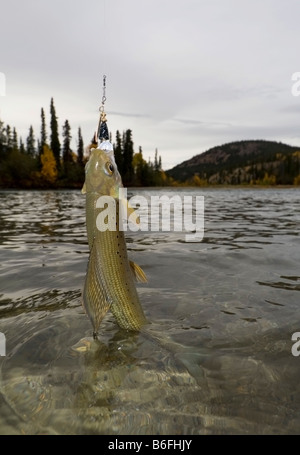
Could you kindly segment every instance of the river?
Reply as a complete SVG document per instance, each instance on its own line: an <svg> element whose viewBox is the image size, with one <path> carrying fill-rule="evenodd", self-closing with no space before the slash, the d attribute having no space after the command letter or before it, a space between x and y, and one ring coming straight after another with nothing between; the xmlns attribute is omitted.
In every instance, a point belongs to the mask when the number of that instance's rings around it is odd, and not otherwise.
<svg viewBox="0 0 300 455"><path fill-rule="evenodd" d="M78 191L0 191L0 333L0 434L97 434L122 435L300 434L300 358L296 341L300 326L300 235L300 189L209 189L130 189L129 196L142 195L148 200L154 195L204 196L204 237L186 242L185 232L126 232L129 256L147 273L148 283L136 285L149 324L142 333L130 333L119 329L111 313L107 314L100 327L98 340L93 340L91 324L81 305L81 294L89 255L85 226L85 197Z"/></svg>

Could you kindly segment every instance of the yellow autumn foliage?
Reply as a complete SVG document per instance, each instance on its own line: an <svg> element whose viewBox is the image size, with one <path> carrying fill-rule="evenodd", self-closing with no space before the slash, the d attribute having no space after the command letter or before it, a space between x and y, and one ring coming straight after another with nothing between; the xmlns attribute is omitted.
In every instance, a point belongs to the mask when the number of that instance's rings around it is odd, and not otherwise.
<svg viewBox="0 0 300 455"><path fill-rule="evenodd" d="M300 174L294 178L293 184L297 186L299 186L300 184Z"/></svg>
<svg viewBox="0 0 300 455"><path fill-rule="evenodd" d="M205 186L207 185L207 181L206 180L201 178L196 174L193 175L195 176L193 176L191 181L192 185L197 186Z"/></svg>
<svg viewBox="0 0 300 455"><path fill-rule="evenodd" d="M276 179L275 175L269 175L268 172L265 172L264 179L263 177L262 184L265 185L275 185L276 183Z"/></svg>
<svg viewBox="0 0 300 455"><path fill-rule="evenodd" d="M261 185L276 185L276 176L272 174L270 175L269 176L268 172L265 172L263 179L259 179L254 182L252 181L251 180L250 184L256 183L254 184Z"/></svg>
<svg viewBox="0 0 300 455"><path fill-rule="evenodd" d="M57 177L57 170L56 161L52 151L49 147L48 145L44 145L43 148L43 152L41 156L41 160L42 168L40 173L42 178L43 179L48 183L52 184L56 181Z"/></svg>

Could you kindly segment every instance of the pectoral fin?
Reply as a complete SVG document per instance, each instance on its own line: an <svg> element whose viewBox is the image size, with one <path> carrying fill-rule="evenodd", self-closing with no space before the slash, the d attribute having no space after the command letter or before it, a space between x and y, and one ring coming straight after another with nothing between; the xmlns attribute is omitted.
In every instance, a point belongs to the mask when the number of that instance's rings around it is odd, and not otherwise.
<svg viewBox="0 0 300 455"><path fill-rule="evenodd" d="M140 282L145 283L148 281L146 276L144 272L141 267L136 264L135 262L131 261L129 261L130 267L136 281Z"/></svg>
<svg viewBox="0 0 300 455"><path fill-rule="evenodd" d="M86 194L86 185L84 182L84 184L81 191L82 194Z"/></svg>

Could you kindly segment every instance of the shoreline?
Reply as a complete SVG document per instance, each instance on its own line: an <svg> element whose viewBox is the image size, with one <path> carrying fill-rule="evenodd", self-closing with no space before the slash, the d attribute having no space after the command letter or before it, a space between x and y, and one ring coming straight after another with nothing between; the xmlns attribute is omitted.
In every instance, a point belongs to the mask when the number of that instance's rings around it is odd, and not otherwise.
<svg viewBox="0 0 300 455"><path fill-rule="evenodd" d="M168 190L166 191L173 190L197 189L200 190L228 190L239 190L243 189L248 190L256 190L272 189L276 190L285 189L300 189L300 185L231 185L222 184L218 185L192 186L185 186L181 185L175 186L148 186L140 187L132 186L126 188L129 190ZM3 187L0 187L0 192L21 191L29 191L36 192L53 191L57 192L62 191L81 191L81 187L79 188L69 187L47 188L29 188L11 187L7 188Z"/></svg>

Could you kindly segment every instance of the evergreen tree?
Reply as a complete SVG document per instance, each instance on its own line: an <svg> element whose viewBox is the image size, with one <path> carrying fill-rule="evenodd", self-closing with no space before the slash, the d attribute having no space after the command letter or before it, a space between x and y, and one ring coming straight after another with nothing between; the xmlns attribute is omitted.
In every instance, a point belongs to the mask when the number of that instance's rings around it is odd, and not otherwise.
<svg viewBox="0 0 300 455"><path fill-rule="evenodd" d="M29 155L33 157L35 154L35 141L33 128L31 125L29 129L29 134L26 141L26 153Z"/></svg>
<svg viewBox="0 0 300 455"><path fill-rule="evenodd" d="M20 143L19 150L21 154L25 154L26 153L24 144L22 138L20 138Z"/></svg>
<svg viewBox="0 0 300 455"><path fill-rule="evenodd" d="M121 136L119 131L117 129L116 136L116 143L114 146L114 150L115 160L119 171L122 177L123 173L123 158L122 141Z"/></svg>
<svg viewBox="0 0 300 455"><path fill-rule="evenodd" d="M6 144L7 152L10 152L12 149L12 141L11 128L8 124L6 127Z"/></svg>
<svg viewBox="0 0 300 455"><path fill-rule="evenodd" d="M133 155L134 153L132 137L132 132L129 128L125 133L124 135L123 146L123 176L124 184L125 186L129 186L133 184L133 180L134 174L133 165L132 160L133 162Z"/></svg>
<svg viewBox="0 0 300 455"><path fill-rule="evenodd" d="M154 168L154 185L158 186L162 185L162 178L161 161L161 157L158 158L158 154L157 147L155 151Z"/></svg>
<svg viewBox="0 0 300 455"><path fill-rule="evenodd" d="M56 161L57 168L59 171L61 167L60 158L60 154L61 148L59 138L58 127L58 123L55 110L53 98L51 98L50 111L50 117L51 115L50 124L51 131L50 142L50 147L52 151Z"/></svg>
<svg viewBox="0 0 300 455"><path fill-rule="evenodd" d="M162 171L162 163L161 156L158 157L158 151L156 147L155 151L154 168L155 171L158 172Z"/></svg>
<svg viewBox="0 0 300 455"><path fill-rule="evenodd" d="M13 129L12 143L12 147L14 150L18 150L18 142L17 133L15 127Z"/></svg>
<svg viewBox="0 0 300 455"><path fill-rule="evenodd" d="M40 145L42 148L42 150L45 144L46 146L47 141L46 124L45 119L45 115L44 110L45 109L41 108L41 134Z"/></svg>
<svg viewBox="0 0 300 455"><path fill-rule="evenodd" d="M134 175L135 173L134 184L137 186L148 186L152 184L153 184L153 173L152 166L148 166L150 165L144 160L142 152L142 148L140 145L139 150L139 152L134 154L133 161Z"/></svg>
<svg viewBox="0 0 300 455"><path fill-rule="evenodd" d="M154 166L154 170L157 171L159 170L159 164L157 156L158 154L157 147L155 150Z"/></svg>
<svg viewBox="0 0 300 455"><path fill-rule="evenodd" d="M0 144L4 144L6 142L6 138L5 131L4 122L0 120Z"/></svg>
<svg viewBox="0 0 300 455"><path fill-rule="evenodd" d="M81 128L78 128L77 160L75 163L71 147L71 128L67 119L63 126L63 142L61 147L59 139L57 119L53 99L51 98L50 110L51 116L51 133L50 138L53 149L47 144L47 137L44 108L41 109L41 128L39 140L35 141L33 127L30 126L28 136L24 142L21 137L19 141L17 131L0 120L0 157L1 165L0 186L25 187L45 187L55 185L57 180L61 179L60 185L67 185L71 187L80 188L84 180L84 146ZM142 186L161 184L163 172L161 165L161 160L156 149L154 162L147 163L143 157L142 147L139 147L138 153L134 154L132 132L129 128L121 135L119 131L116 132L116 143L114 147L116 162L125 186L137 185ZM290 167L295 168L296 158L291 161ZM58 170L63 162L64 175ZM61 150L62 148L62 160L60 160Z"/></svg>
<svg viewBox="0 0 300 455"><path fill-rule="evenodd" d="M41 129L40 140L37 141L38 158L37 160L39 169L41 169L42 165L41 160L41 156L43 152L44 145L48 144L47 143L47 138L46 125L44 109L42 107L41 110Z"/></svg>
<svg viewBox="0 0 300 455"><path fill-rule="evenodd" d="M83 166L84 164L83 160L84 154L84 145L82 136L81 132L81 128L79 126L78 131L78 140L77 157L77 162L79 166Z"/></svg>
<svg viewBox="0 0 300 455"><path fill-rule="evenodd" d="M6 134L6 130L4 124L4 122L0 120L0 161L4 160L7 154L7 147Z"/></svg>
<svg viewBox="0 0 300 455"><path fill-rule="evenodd" d="M68 120L66 120L63 127L63 134L62 132L63 138L63 155L64 171L66 176L68 176L70 166L73 160L72 157L72 151L70 146L72 137L71 134L71 129Z"/></svg>
<svg viewBox="0 0 300 455"><path fill-rule="evenodd" d="M41 108L41 133L39 145L39 154L40 156L43 152L43 148L45 144L46 146L47 141L46 124L45 119L45 115L44 110L45 109Z"/></svg>

